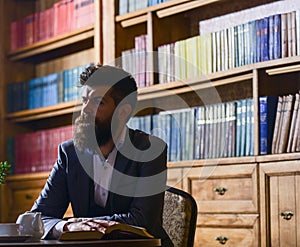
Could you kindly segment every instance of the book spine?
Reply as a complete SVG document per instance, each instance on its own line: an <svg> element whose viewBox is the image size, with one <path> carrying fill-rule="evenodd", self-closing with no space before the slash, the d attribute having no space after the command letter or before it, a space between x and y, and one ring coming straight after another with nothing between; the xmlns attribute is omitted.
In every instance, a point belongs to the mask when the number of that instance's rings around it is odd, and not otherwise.
<svg viewBox="0 0 300 247"><path fill-rule="evenodd" d="M262 27L261 29L262 20L260 19L255 21L256 25L255 24L256 30L256 62L260 62L262 61L261 56L261 48L260 50L261 44L260 46L261 42L261 39L262 35L261 37Z"/></svg>
<svg viewBox="0 0 300 247"><path fill-rule="evenodd" d="M281 16L280 14L276 14L274 17L274 59L278 59L281 58Z"/></svg>
<svg viewBox="0 0 300 247"><path fill-rule="evenodd" d="M269 52L268 51L269 55L269 59L272 60L274 59L274 16L270 16L268 17L269 21L269 37L268 41L269 40L268 44Z"/></svg>
<svg viewBox="0 0 300 247"><path fill-rule="evenodd" d="M272 154L274 154L278 152L278 141L279 135L280 123L282 107L283 99L281 96L279 96L277 105L276 112L275 122L273 135L272 142Z"/></svg>
<svg viewBox="0 0 300 247"><path fill-rule="evenodd" d="M262 19L263 24L262 25L262 34L261 45L262 61L268 61L269 59L269 19L270 18L266 17Z"/></svg>
<svg viewBox="0 0 300 247"><path fill-rule="evenodd" d="M299 104L299 96L298 92L295 96L295 100L292 115L291 125L290 128L289 135L287 148L287 152L293 152L296 150L292 148L293 146L295 133L296 131L296 124L298 112Z"/></svg>
<svg viewBox="0 0 300 247"><path fill-rule="evenodd" d="M282 15L281 13L281 56L283 57L287 57L288 55L288 36L287 19L287 13L283 13Z"/></svg>

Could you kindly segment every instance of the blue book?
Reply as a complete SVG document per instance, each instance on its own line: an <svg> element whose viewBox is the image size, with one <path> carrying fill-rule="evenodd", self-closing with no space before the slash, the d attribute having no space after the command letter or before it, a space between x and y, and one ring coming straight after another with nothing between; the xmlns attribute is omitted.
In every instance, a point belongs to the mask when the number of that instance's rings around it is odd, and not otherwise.
<svg viewBox="0 0 300 247"><path fill-rule="evenodd" d="M237 101L236 102L236 137L235 154L237 157L241 156L241 146L242 146L241 142L241 138L242 120L242 102L243 101L239 100Z"/></svg>
<svg viewBox="0 0 300 247"><path fill-rule="evenodd" d="M245 65L245 55L244 48L245 50L244 35L244 25L242 24L240 25L238 25L238 46L239 44L238 51L238 57L239 55L238 61L239 59L238 63L238 66L242 66Z"/></svg>
<svg viewBox="0 0 300 247"><path fill-rule="evenodd" d="M200 106L195 108L195 123L194 146L194 159L199 159L204 158L205 138L205 108L204 106Z"/></svg>
<svg viewBox="0 0 300 247"><path fill-rule="evenodd" d="M260 20L256 20L256 26L255 24L256 30L256 62L261 62L262 60L261 45L261 41L262 35L261 37L262 29L262 19L258 19Z"/></svg>
<svg viewBox="0 0 300 247"><path fill-rule="evenodd" d="M256 23L255 21L251 21L249 24L249 33L250 39L249 37L250 41L250 59L249 57L250 61L248 62L252 63L255 63L256 61L256 27Z"/></svg>
<svg viewBox="0 0 300 247"><path fill-rule="evenodd" d="M234 29L234 53L235 63L235 67L236 67L240 66L239 57L239 46L238 31L238 26L235 26Z"/></svg>
<svg viewBox="0 0 300 247"><path fill-rule="evenodd" d="M281 58L281 16L280 14L276 14L275 16L274 14L274 35L273 33L274 39L274 59L278 59Z"/></svg>
<svg viewBox="0 0 300 247"><path fill-rule="evenodd" d="M268 61L269 59L269 19L270 18L266 17L262 19L262 32L261 43L261 47L262 61Z"/></svg>
<svg viewBox="0 0 300 247"><path fill-rule="evenodd" d="M176 161L180 160L182 147L181 140L180 141L182 134L183 128L181 128L180 123L180 117L181 113L180 111L177 111L173 112L171 113L173 114L167 115L164 116L170 116L171 122L170 120L171 125L170 142L170 161ZM168 126L166 125L168 124L164 125L162 126Z"/></svg>
<svg viewBox="0 0 300 247"><path fill-rule="evenodd" d="M275 122L276 112L277 108L278 98L277 96L261 96L259 99L259 115L260 119L259 124L260 129L259 133L260 133L259 137L260 143L260 154L270 154L271 152L272 140Z"/></svg>
<svg viewBox="0 0 300 247"><path fill-rule="evenodd" d="M252 122L253 116L253 100L254 99L250 98L246 100L246 139L245 156L249 156L252 155L253 151L251 150L253 147L252 142L253 144L253 120Z"/></svg>
<svg viewBox="0 0 300 247"><path fill-rule="evenodd" d="M268 43L269 47L269 59L272 60L274 59L274 16L270 16L268 17L269 21L269 45Z"/></svg>
<svg viewBox="0 0 300 247"><path fill-rule="evenodd" d="M240 114L241 119L241 123L240 140L240 156L245 156L246 152L246 134L247 122L246 124L247 118L246 120L247 114L246 115L247 107L247 99L243 99L245 100L241 100L241 116Z"/></svg>

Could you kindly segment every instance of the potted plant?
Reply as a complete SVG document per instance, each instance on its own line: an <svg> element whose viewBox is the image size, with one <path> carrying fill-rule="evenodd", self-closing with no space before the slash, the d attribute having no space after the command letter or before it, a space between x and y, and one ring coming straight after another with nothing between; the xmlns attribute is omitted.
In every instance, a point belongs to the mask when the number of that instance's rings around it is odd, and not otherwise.
<svg viewBox="0 0 300 247"><path fill-rule="evenodd" d="M3 184L4 182L5 177L8 173L8 171L11 165L10 165L8 161L3 161L5 162L0 162L0 184Z"/></svg>

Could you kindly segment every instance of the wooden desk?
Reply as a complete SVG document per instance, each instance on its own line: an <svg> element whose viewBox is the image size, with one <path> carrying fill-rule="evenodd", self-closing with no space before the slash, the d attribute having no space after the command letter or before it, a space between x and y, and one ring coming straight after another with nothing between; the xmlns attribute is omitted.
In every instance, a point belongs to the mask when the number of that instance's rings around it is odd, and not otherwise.
<svg viewBox="0 0 300 247"><path fill-rule="evenodd" d="M43 246L52 247L57 246L61 246L92 247L105 247L154 247L161 246L161 242L160 239L135 239L129 240L125 239L127 240L108 240L86 241L67 241L47 240L43 240L36 242L29 242L15 243L9 242L11 243L6 243L0 242L0 247L17 246L35 246L33 247Z"/></svg>

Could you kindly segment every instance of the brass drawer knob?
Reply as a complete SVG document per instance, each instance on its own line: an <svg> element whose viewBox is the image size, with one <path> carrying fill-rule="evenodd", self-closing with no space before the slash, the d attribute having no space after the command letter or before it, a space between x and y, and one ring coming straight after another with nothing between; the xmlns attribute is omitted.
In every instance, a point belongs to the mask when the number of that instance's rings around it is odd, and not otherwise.
<svg viewBox="0 0 300 247"><path fill-rule="evenodd" d="M216 240L217 241L221 244L223 245L226 244L227 240L228 242L228 238L224 236L218 236L215 238Z"/></svg>
<svg viewBox="0 0 300 247"><path fill-rule="evenodd" d="M280 216L284 219L286 220L290 220L293 216L295 214L291 211L284 211L285 212L281 212Z"/></svg>
<svg viewBox="0 0 300 247"><path fill-rule="evenodd" d="M30 194L26 194L25 197L27 200L32 200L33 198L34 197Z"/></svg>
<svg viewBox="0 0 300 247"><path fill-rule="evenodd" d="M224 195L225 193L228 189L224 187L216 187L218 188L214 188L214 191L219 195Z"/></svg>

